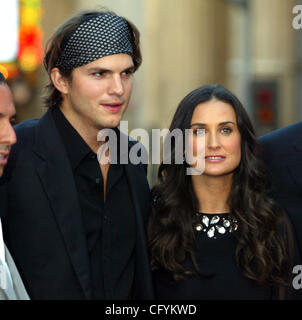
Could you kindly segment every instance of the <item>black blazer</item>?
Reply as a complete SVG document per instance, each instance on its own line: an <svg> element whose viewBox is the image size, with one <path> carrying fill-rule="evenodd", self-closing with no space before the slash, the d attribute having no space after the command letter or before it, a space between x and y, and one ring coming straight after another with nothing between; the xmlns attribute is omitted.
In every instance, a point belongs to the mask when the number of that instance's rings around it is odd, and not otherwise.
<svg viewBox="0 0 302 320"><path fill-rule="evenodd" d="M2 204L7 213L3 220L4 237L19 270L27 290L32 299L91 299L92 295L86 238L81 220L81 212L72 170L52 116L50 110L40 119L28 120L15 127L18 141L12 150L8 164L0 187ZM135 165L129 164L125 166L128 183L131 192L136 219L135 278L133 288L133 299L153 299L153 289L148 255L145 229L150 212L150 193L145 170L143 165Z"/></svg>
<svg viewBox="0 0 302 320"><path fill-rule="evenodd" d="M297 238L300 256L302 257L302 122L297 123L272 132L263 136L259 139L262 146L263 158L267 166L270 173L271 183L271 191L274 198L283 208L287 213L290 219Z"/></svg>

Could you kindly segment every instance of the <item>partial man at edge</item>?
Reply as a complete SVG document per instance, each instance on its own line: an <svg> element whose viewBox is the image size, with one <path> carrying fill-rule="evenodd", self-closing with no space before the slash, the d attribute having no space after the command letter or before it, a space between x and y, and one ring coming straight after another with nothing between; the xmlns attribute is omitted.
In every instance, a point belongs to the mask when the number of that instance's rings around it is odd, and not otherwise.
<svg viewBox="0 0 302 320"><path fill-rule="evenodd" d="M16 143L16 136L12 125L15 119L15 108L11 91L6 82L2 73L0 73L0 178L2 177L3 171L8 161L11 146ZM2 238L2 229L1 218L0 220L0 300L29 300L29 298L14 262ZM0 210L0 217L6 214Z"/></svg>

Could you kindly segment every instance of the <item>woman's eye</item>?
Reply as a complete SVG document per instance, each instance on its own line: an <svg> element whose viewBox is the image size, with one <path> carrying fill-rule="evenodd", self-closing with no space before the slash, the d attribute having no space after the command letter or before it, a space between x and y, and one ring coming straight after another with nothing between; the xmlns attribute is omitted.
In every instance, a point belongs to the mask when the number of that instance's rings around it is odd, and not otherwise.
<svg viewBox="0 0 302 320"><path fill-rule="evenodd" d="M205 133L205 129L199 128L197 130L196 128L194 132L195 134L201 136L199 135L204 135Z"/></svg>
<svg viewBox="0 0 302 320"><path fill-rule="evenodd" d="M232 129L227 127L225 127L221 129L221 132L225 134L228 134L232 132Z"/></svg>

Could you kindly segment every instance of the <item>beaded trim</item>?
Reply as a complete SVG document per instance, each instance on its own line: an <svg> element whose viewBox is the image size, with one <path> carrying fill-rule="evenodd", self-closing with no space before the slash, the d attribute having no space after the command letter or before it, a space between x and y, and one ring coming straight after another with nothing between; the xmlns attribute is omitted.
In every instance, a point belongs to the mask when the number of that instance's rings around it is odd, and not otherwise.
<svg viewBox="0 0 302 320"><path fill-rule="evenodd" d="M222 235L236 231L238 228L238 222L228 214L229 215L218 216L220 215L208 215L198 212L195 215L194 229L198 232L202 232L206 233L207 237L216 239L218 235Z"/></svg>

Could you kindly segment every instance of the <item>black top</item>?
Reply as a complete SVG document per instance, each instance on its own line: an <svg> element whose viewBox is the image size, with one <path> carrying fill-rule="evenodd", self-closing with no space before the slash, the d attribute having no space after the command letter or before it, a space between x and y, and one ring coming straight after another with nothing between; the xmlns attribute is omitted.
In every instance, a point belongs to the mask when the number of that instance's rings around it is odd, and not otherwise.
<svg viewBox="0 0 302 320"><path fill-rule="evenodd" d="M123 165L119 164L111 164L109 168L106 189L106 201L104 201L104 182L97 156L89 147L86 143L65 117L59 108L53 108L53 116L64 145L73 171L81 209L83 225L85 230L90 261L91 279L94 299L126 299L130 297L130 293L133 280L134 266L133 254L135 239L135 219L131 199Z"/></svg>
<svg viewBox="0 0 302 320"><path fill-rule="evenodd" d="M235 234L237 226L235 220L234 223L227 223L231 220L229 214L220 214L216 216L212 214L203 214L204 219L200 218L195 224L197 251L198 252L197 261L200 270L206 277L202 277L198 275L188 276L182 281L175 282L169 273L163 270L156 271L154 276L156 295L156 299L185 299L196 300L243 299L247 300L252 299L273 299L273 292L271 288L260 287L243 275L236 263L235 259L236 239ZM184 269L195 272L191 259L188 257L183 264ZM203 220L206 224L202 223Z"/></svg>

